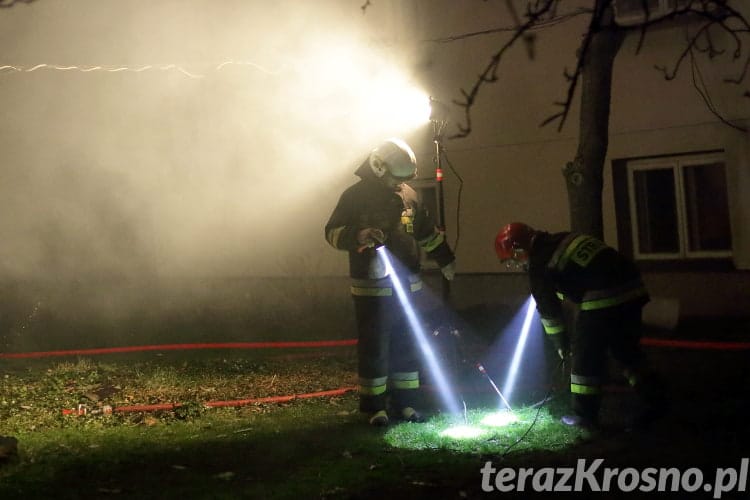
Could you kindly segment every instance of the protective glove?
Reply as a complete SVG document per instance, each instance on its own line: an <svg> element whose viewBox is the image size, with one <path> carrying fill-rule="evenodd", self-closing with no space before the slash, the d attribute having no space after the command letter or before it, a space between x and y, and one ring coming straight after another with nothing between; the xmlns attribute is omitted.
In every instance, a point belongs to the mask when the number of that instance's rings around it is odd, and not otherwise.
<svg viewBox="0 0 750 500"><path fill-rule="evenodd" d="M357 234L357 242L364 247L373 247L378 244L382 244L385 240L385 235L381 229L369 227L360 230Z"/></svg>
<svg viewBox="0 0 750 500"><path fill-rule="evenodd" d="M441 271L446 280L450 281L454 279L455 273L455 261L452 261L452 262L442 267L441 266Z"/></svg>
<svg viewBox="0 0 750 500"><path fill-rule="evenodd" d="M552 337L556 351L560 359L565 363L569 360L572 355L571 350L570 340L566 332L562 332L560 333L549 336Z"/></svg>

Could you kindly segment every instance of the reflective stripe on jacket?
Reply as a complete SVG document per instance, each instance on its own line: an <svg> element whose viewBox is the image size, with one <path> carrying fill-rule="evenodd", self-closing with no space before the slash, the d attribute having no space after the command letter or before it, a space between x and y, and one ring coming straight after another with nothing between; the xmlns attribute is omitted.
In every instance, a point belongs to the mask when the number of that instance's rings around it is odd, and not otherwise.
<svg viewBox="0 0 750 500"><path fill-rule="evenodd" d="M648 293L634 264L615 250L592 236L573 233L540 233L535 237L532 247L529 270L532 292L535 297L541 316L545 318L562 318L561 310L557 302L566 299L578 304L582 310L594 310L607 308L630 302L648 302Z"/></svg>
<svg viewBox="0 0 750 500"><path fill-rule="evenodd" d="M365 162L355 172L362 179L348 188L342 193L324 229L325 239L333 248L348 252L350 277L357 279L376 279L386 276L381 260L374 248L363 248L357 237L359 231L365 228L375 228L381 230L385 237L384 246L407 273L419 273L422 250L442 268L455 259L442 232L436 227L434 219L420 199L417 192L406 183L394 187L388 187L372 173L369 163Z"/></svg>

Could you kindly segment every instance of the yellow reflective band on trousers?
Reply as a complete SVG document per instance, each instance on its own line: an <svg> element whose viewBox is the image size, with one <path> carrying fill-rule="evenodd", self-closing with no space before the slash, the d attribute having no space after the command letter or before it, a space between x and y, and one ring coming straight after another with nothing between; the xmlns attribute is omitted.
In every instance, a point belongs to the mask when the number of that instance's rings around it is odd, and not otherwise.
<svg viewBox="0 0 750 500"><path fill-rule="evenodd" d="M444 233L437 231L430 237L419 241L420 246L427 252L430 252L439 246L444 240Z"/></svg>
<svg viewBox="0 0 750 500"><path fill-rule="evenodd" d="M351 286L351 294L357 296L368 296L372 297L381 296L392 296L393 294L392 288L385 288L363 287L359 287Z"/></svg>
<svg viewBox="0 0 750 500"><path fill-rule="evenodd" d="M390 296L394 295L393 288L389 277L375 280L355 279L350 288L351 294L355 296L362 296L377 297ZM419 277L412 276L408 277L410 282L409 287L410 292L417 292L423 288L423 283Z"/></svg>
<svg viewBox="0 0 750 500"><path fill-rule="evenodd" d="M415 371L413 372L396 372L391 375L392 386L396 389L417 389L420 387L419 378L419 373Z"/></svg>
<svg viewBox="0 0 750 500"><path fill-rule="evenodd" d="M542 318L541 321L544 328L546 334L552 335L564 332L566 330L564 322L560 320L556 319L548 319Z"/></svg>
<svg viewBox="0 0 750 500"><path fill-rule="evenodd" d="M590 386L578 384L571 383L570 388L571 393L575 394L588 395L597 395L601 393L601 387L597 386Z"/></svg>
<svg viewBox="0 0 750 500"><path fill-rule="evenodd" d="M362 378L359 379L359 393L365 395L378 395L382 394L386 392L387 384L387 377L372 378L374 379Z"/></svg>
<svg viewBox="0 0 750 500"><path fill-rule="evenodd" d="M571 382L570 387L571 393L586 395L596 395L601 393L601 379L598 377L586 376L571 374Z"/></svg>

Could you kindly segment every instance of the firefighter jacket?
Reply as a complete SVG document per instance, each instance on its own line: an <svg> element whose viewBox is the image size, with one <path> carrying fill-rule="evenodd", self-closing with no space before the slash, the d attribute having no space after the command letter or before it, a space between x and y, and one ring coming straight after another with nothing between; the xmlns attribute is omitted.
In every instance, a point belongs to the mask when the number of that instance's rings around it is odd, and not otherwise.
<svg viewBox="0 0 750 500"><path fill-rule="evenodd" d="M366 161L354 172L360 177L360 181L346 189L342 194L325 227L325 238L332 247L348 252L352 294L360 296L384 296L393 295L391 282L384 265L374 248L362 248L357 239L358 232L365 228L377 228L383 231L385 238L385 246L398 263L406 270L404 281L405 289L413 292L423 287L418 274L420 270L420 247L442 267L453 261L454 256L445 239L443 233L436 228L434 220L420 201L415 190L406 184L400 184L395 189L387 187L371 170Z"/></svg>
<svg viewBox="0 0 750 500"><path fill-rule="evenodd" d="M529 276L531 292L536 302L545 331L559 348L567 349L567 337L563 318L561 300L567 299L578 305L580 311L599 310L633 302L647 303L649 297L634 263L596 238L587 235L565 232L552 234L538 231L533 240L529 254Z"/></svg>

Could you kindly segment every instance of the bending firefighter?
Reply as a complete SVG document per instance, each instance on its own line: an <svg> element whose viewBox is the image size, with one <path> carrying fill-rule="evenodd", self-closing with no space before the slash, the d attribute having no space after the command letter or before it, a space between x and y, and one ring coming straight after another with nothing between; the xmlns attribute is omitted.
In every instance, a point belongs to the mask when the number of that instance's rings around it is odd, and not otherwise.
<svg viewBox="0 0 750 500"><path fill-rule="evenodd" d="M496 237L495 250L500 261L510 268L520 268L528 271L530 288L536 302L546 334L554 343L561 358L565 359L569 350L569 342L563 315L562 300L569 300L576 305L570 386L574 415L562 417L566 425L593 426L597 424L601 402L603 381L607 372L607 351L624 366L623 373L645 404L645 409L636 419L636 425L646 424L659 414L664 407L662 387L647 365L639 345L642 327L641 312L649 297L635 265L615 250L594 237L569 232L551 233L535 230L522 223L512 223L503 227Z"/></svg>
<svg viewBox="0 0 750 500"><path fill-rule="evenodd" d="M414 189L404 182L416 177L416 158L410 147L400 139L390 139L372 151L367 159L354 173L361 179L343 192L325 227L325 238L332 247L348 252L351 286L358 332L358 359L360 411L368 413L371 425L382 426L389 424L387 397L397 418L416 422L424 420L414 408L419 381L417 346L392 285L392 279L399 279L414 305L420 300L422 285L420 277L420 248L438 262L446 279L452 279L454 274L454 255L430 215L420 202ZM376 249L383 245L390 253L397 277L388 275Z"/></svg>

